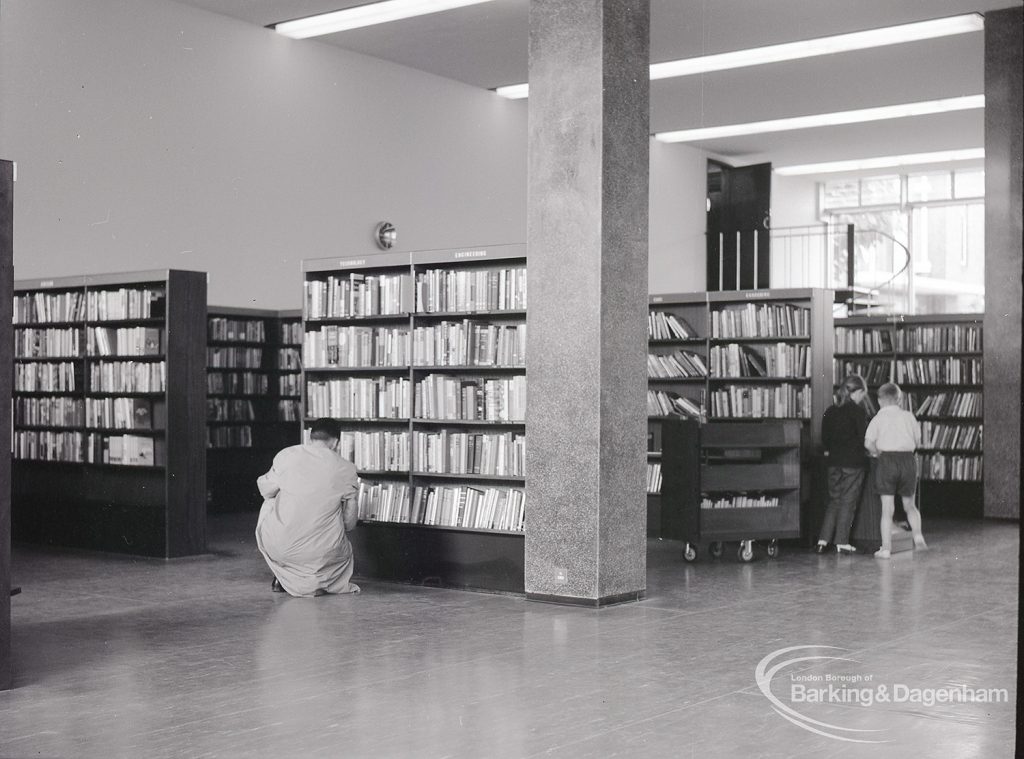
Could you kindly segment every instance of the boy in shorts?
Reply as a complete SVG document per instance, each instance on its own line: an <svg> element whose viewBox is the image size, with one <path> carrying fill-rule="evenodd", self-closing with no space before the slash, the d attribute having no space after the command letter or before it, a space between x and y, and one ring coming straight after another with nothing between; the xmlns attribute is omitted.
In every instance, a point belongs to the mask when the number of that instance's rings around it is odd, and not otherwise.
<svg viewBox="0 0 1024 759"><path fill-rule="evenodd" d="M917 485L917 464L915 451L922 441L917 418L910 412L898 407L902 390L894 383L886 383L878 389L879 412L869 422L865 435L865 446L870 455L878 457L875 475L875 484L881 500L882 511L880 520L881 548L874 554L876 558L887 559L891 556L891 533L895 504L895 495L901 495L916 549L928 548L921 531L921 515L914 502Z"/></svg>

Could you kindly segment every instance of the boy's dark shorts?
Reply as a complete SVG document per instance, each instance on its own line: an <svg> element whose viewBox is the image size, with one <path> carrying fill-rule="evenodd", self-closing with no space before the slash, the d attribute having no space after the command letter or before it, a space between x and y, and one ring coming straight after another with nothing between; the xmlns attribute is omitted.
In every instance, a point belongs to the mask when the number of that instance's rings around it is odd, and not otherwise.
<svg viewBox="0 0 1024 759"><path fill-rule="evenodd" d="M875 471L875 485L879 495L892 495L911 496L916 492L918 474L916 456L914 452L880 452Z"/></svg>

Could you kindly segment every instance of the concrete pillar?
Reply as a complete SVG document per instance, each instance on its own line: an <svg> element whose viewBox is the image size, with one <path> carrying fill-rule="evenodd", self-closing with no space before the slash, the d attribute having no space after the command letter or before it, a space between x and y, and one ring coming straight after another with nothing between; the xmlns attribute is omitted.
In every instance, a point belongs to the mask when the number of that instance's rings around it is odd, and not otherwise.
<svg viewBox="0 0 1024 759"><path fill-rule="evenodd" d="M527 521L525 542L525 586L528 598L596 606L642 598L646 585L646 353L649 145L649 0L530 0L528 190L528 386Z"/></svg>
<svg viewBox="0 0 1024 759"><path fill-rule="evenodd" d="M985 13L985 249L984 391L984 516L1019 519L1021 490L1020 436L1022 423L1021 386L1022 362L1022 185L1022 61L1022 7Z"/></svg>

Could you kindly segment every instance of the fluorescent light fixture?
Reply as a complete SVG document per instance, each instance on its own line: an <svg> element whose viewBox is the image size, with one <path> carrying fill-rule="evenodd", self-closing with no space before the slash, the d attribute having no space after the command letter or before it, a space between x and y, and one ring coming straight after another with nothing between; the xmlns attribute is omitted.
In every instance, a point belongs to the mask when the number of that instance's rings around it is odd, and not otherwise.
<svg viewBox="0 0 1024 759"><path fill-rule="evenodd" d="M984 19L979 13L968 14L863 31L710 55L651 64L650 79L656 80L772 63L917 41L978 31L984 29ZM513 99L528 97L527 84L496 88L496 94Z"/></svg>
<svg viewBox="0 0 1024 759"><path fill-rule="evenodd" d="M364 27L486 2L491 0L383 0L340 10L279 23L272 25L275 31L291 38L300 39L324 35Z"/></svg>
<svg viewBox="0 0 1024 759"><path fill-rule="evenodd" d="M825 126L831 126L933 114L984 107L984 95L974 95L931 101L927 101L855 110L747 123L656 133L655 138L663 142L691 142L746 135L785 131Z"/></svg>
<svg viewBox="0 0 1024 759"><path fill-rule="evenodd" d="M862 159L776 167L772 170L777 174L790 176L842 172L933 163L939 163L983 159L985 155L984 147L967 149L878 157Z"/></svg>
<svg viewBox="0 0 1024 759"><path fill-rule="evenodd" d="M982 15L972 13L963 15L793 42L654 64L650 68L650 79L654 80L779 62L872 48L980 31L985 27Z"/></svg>
<svg viewBox="0 0 1024 759"><path fill-rule="evenodd" d="M495 93L508 99L520 99L527 98L529 85L524 83L525 84L510 85L495 88Z"/></svg>

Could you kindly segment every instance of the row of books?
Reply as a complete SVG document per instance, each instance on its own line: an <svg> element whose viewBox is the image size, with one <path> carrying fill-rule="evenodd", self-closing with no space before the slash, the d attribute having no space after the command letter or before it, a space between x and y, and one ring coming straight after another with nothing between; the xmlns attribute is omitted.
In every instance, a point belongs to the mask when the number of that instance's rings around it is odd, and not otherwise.
<svg viewBox="0 0 1024 759"><path fill-rule="evenodd" d="M855 374L861 376L868 385L880 385L890 381L892 376L892 359L882 360L864 360L856 361L850 360L834 361L833 381L835 385L842 383L846 377Z"/></svg>
<svg viewBox="0 0 1024 759"><path fill-rule="evenodd" d="M282 321L280 324L280 339L282 345L301 345L303 339L304 329L302 322L296 319L295 321Z"/></svg>
<svg viewBox="0 0 1024 759"><path fill-rule="evenodd" d="M83 462L83 446L84 436L82 432L59 431L35 431L15 430L12 434L12 454L15 459L72 462L79 463Z"/></svg>
<svg viewBox="0 0 1024 759"><path fill-rule="evenodd" d="M165 290L145 288L122 288L112 291L87 291L86 296L86 320L91 321L160 318L164 317L165 305Z"/></svg>
<svg viewBox="0 0 1024 759"><path fill-rule="evenodd" d="M919 405L914 404L915 413L919 418L926 417L957 417L970 418L981 417L983 410L983 397L981 392L969 391L964 392L954 391L929 394Z"/></svg>
<svg viewBox="0 0 1024 759"><path fill-rule="evenodd" d="M343 431L340 441L339 454L352 461L358 471L383 472L408 472L410 468L409 431Z"/></svg>
<svg viewBox="0 0 1024 759"><path fill-rule="evenodd" d="M86 398L85 403L85 419L87 426L101 428L148 430L166 428L166 406L163 402L145 398Z"/></svg>
<svg viewBox="0 0 1024 759"><path fill-rule="evenodd" d="M667 355L653 354L647 354L647 373L649 378L689 378L706 377L708 373L706 364L701 356L693 352L679 350Z"/></svg>
<svg viewBox="0 0 1024 759"><path fill-rule="evenodd" d="M442 374L430 374L414 385L414 413L419 418L442 420L479 420L509 422L519 422L525 420L526 410L526 376L494 379L461 377Z"/></svg>
<svg viewBox="0 0 1024 759"><path fill-rule="evenodd" d="M114 362L100 362L90 366L90 389L95 392L111 392L115 393L134 392L163 392L166 387L166 361L152 362L112 361Z"/></svg>
<svg viewBox="0 0 1024 759"><path fill-rule="evenodd" d="M231 394L262 395L267 393L269 388L269 381L266 374L251 372L216 372L207 375L207 393L212 394Z"/></svg>
<svg viewBox="0 0 1024 759"><path fill-rule="evenodd" d="M405 378L371 377L367 378L348 378L323 381L307 380L306 393L306 413L309 418L352 418L375 419L379 418L406 419L412 416L412 404L411 381Z"/></svg>
<svg viewBox="0 0 1024 759"><path fill-rule="evenodd" d="M423 313L456 312L476 312L526 309L527 297L527 279L525 266L504 268L465 270L431 269L417 273L415 283L416 311Z"/></svg>
<svg viewBox="0 0 1024 759"><path fill-rule="evenodd" d="M280 370L300 370L302 366L301 361L301 354L299 349L292 347L278 348L278 363L277 368ZM303 341L299 339L299 345Z"/></svg>
<svg viewBox="0 0 1024 759"><path fill-rule="evenodd" d="M15 397L13 403L13 420L15 425L20 426L81 427L85 426L85 405L82 398L58 397L43 398Z"/></svg>
<svg viewBox="0 0 1024 759"><path fill-rule="evenodd" d="M648 462L647 467L647 481L646 492L649 494L660 494L662 486L662 479L661 466L660 462Z"/></svg>
<svg viewBox="0 0 1024 759"><path fill-rule="evenodd" d="M325 280L307 280L304 285L305 314L308 319L339 318L402 314L411 311L412 282L410 274L383 274L377 275L352 272L344 276L329 275ZM285 342L301 342L301 336L299 340L288 340Z"/></svg>
<svg viewBox="0 0 1024 759"><path fill-rule="evenodd" d="M297 400L286 400L278 400L278 419L282 421L300 421L302 418L301 402Z"/></svg>
<svg viewBox="0 0 1024 759"><path fill-rule="evenodd" d="M398 328L326 325L318 330L306 332L303 344L302 363L308 368L329 367L383 367L406 366L410 363L410 336L408 327Z"/></svg>
<svg viewBox="0 0 1024 759"><path fill-rule="evenodd" d="M711 416L717 418L789 418L808 419L811 415L811 388L807 385L783 383L775 386L727 386L711 391L709 404Z"/></svg>
<svg viewBox="0 0 1024 759"><path fill-rule="evenodd" d="M207 427L207 448L251 448L253 444L253 435L251 426L247 425L225 426Z"/></svg>
<svg viewBox="0 0 1024 759"><path fill-rule="evenodd" d="M262 366L263 349L251 347L239 347L235 346L225 347L212 346L207 348L207 368L241 368L258 369Z"/></svg>
<svg viewBox="0 0 1024 759"><path fill-rule="evenodd" d="M980 482L983 478L983 461L982 456L975 456L953 455L942 453L931 453L918 456L920 472L922 480L965 481Z"/></svg>
<svg viewBox="0 0 1024 759"><path fill-rule="evenodd" d="M747 303L711 311L711 338L722 339L752 337L804 338L810 336L810 309L793 305L784 304Z"/></svg>
<svg viewBox="0 0 1024 759"><path fill-rule="evenodd" d="M278 391L280 396L300 396L302 391L302 374L284 374L278 376Z"/></svg>
<svg viewBox="0 0 1024 759"><path fill-rule="evenodd" d="M926 326L913 325L898 329L896 333L896 352L978 352L982 351L982 329L978 326L960 325Z"/></svg>
<svg viewBox="0 0 1024 759"><path fill-rule="evenodd" d="M444 321L434 325L415 328L413 334L413 363L418 366L524 366L526 361L527 325L498 325L464 320L460 322Z"/></svg>
<svg viewBox="0 0 1024 759"><path fill-rule="evenodd" d="M971 425L938 423L925 421L921 422L922 448L935 448L978 451L982 451L982 427L979 423Z"/></svg>
<svg viewBox="0 0 1024 759"><path fill-rule="evenodd" d="M701 509L725 509L748 508L777 508L780 504L779 497L763 495L753 496L742 494L738 494L720 497L710 497L702 494Z"/></svg>
<svg viewBox="0 0 1024 759"><path fill-rule="evenodd" d="M888 328L859 328L836 326L834 332L834 352L839 353L893 353L892 331Z"/></svg>
<svg viewBox="0 0 1024 759"><path fill-rule="evenodd" d="M523 477L525 469L526 436L520 433L478 433L456 432L445 429L434 432L414 432L413 437L413 455L414 467L417 472Z"/></svg>
<svg viewBox="0 0 1024 759"><path fill-rule="evenodd" d="M14 365L14 389L19 392L73 392L76 388L76 377L75 364L68 362L59 363L20 363Z"/></svg>
<svg viewBox="0 0 1024 759"><path fill-rule="evenodd" d="M251 400L235 399L207 398L207 421L252 421L256 419L254 407Z"/></svg>
<svg viewBox="0 0 1024 759"><path fill-rule="evenodd" d="M367 520L459 527L477 529L522 532L525 524L525 491L520 488L478 488L467 486L417 486L409 499L407 486L397 483L386 485L361 483L357 496L360 519Z"/></svg>
<svg viewBox="0 0 1024 759"><path fill-rule="evenodd" d="M657 390L647 390L647 410L648 416L663 416L678 415L700 419L704 419L704 413L703 403L698 403L687 397L681 396L675 393Z"/></svg>
<svg viewBox="0 0 1024 759"><path fill-rule="evenodd" d="M161 466L165 464L165 457L163 440L154 437L125 434L121 435L108 435L90 432L86 444L86 459L88 463L98 463L131 466Z"/></svg>
<svg viewBox="0 0 1024 759"><path fill-rule="evenodd" d="M236 319L221 317L208 317L208 339L215 341L266 342L265 322L261 319Z"/></svg>
<svg viewBox="0 0 1024 759"><path fill-rule="evenodd" d="M81 355L81 330L77 328L22 328L14 330L14 356L22 358L67 357L76 357Z"/></svg>
<svg viewBox="0 0 1024 759"><path fill-rule="evenodd" d="M711 376L728 378L751 377L806 378L811 376L812 351L810 345L781 343L765 346L732 344L712 346L710 354Z"/></svg>
<svg viewBox="0 0 1024 759"><path fill-rule="evenodd" d="M13 300L13 324L19 324L83 321L85 316L84 299L84 291L77 291L51 293L39 292L16 295Z"/></svg>
<svg viewBox="0 0 1024 759"><path fill-rule="evenodd" d="M687 322L676 315L669 312L651 311L648 317L648 340L683 340L696 338L697 334Z"/></svg>
<svg viewBox="0 0 1024 759"><path fill-rule="evenodd" d="M894 362L894 374L896 383L929 384L981 384L983 380L982 361L976 358L967 359L947 358L918 358L914 359L899 359Z"/></svg>
<svg viewBox="0 0 1024 759"><path fill-rule="evenodd" d="M158 328L141 327L119 328L89 327L86 332L88 353L93 356L150 355L160 355L162 351L162 330Z"/></svg>

